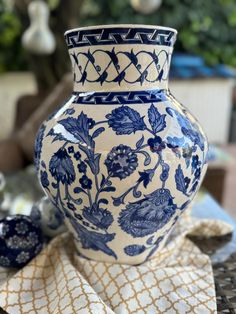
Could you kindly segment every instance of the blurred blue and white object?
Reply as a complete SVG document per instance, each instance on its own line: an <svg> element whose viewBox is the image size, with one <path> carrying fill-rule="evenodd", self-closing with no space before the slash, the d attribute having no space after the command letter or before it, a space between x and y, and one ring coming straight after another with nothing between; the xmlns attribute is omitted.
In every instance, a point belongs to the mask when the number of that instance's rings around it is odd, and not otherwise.
<svg viewBox="0 0 236 314"><path fill-rule="evenodd" d="M227 152L225 151L221 148L215 145L211 144L210 143L207 156L207 160L209 164L223 164L224 166L233 162L234 162L234 158Z"/></svg>
<svg viewBox="0 0 236 314"><path fill-rule="evenodd" d="M53 205L49 199L45 196L45 197L41 198L41 200L33 205L30 215L32 219L40 225L45 236L52 238L66 231L66 227L64 223L64 219L63 217L57 208Z"/></svg>

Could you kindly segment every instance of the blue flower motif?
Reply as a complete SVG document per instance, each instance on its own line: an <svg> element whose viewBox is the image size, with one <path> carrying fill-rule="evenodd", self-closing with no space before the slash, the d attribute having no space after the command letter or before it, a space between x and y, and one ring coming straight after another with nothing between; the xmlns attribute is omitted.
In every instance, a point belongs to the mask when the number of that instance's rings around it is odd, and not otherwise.
<svg viewBox="0 0 236 314"><path fill-rule="evenodd" d="M113 220L112 214L106 209L99 208L94 206L90 207L92 208L86 207L83 210L83 216L94 225L99 228L104 229L106 229L112 224Z"/></svg>
<svg viewBox="0 0 236 314"><path fill-rule="evenodd" d="M87 164L86 166L85 162L81 161L80 164L79 163L77 167L80 173L86 173L87 168Z"/></svg>
<svg viewBox="0 0 236 314"><path fill-rule="evenodd" d="M74 153L74 147L72 146L71 145L68 149L69 154L70 153Z"/></svg>
<svg viewBox="0 0 236 314"><path fill-rule="evenodd" d="M148 145L149 145L152 152L158 152L156 153L160 152L166 147L164 141L162 141L161 137L157 136L153 138L149 138L148 141Z"/></svg>
<svg viewBox="0 0 236 314"><path fill-rule="evenodd" d="M81 155L79 151L75 153L74 156L75 159L78 160L81 158Z"/></svg>
<svg viewBox="0 0 236 314"><path fill-rule="evenodd" d="M48 174L47 171L40 171L40 181L43 187L46 188L49 186Z"/></svg>
<svg viewBox="0 0 236 314"><path fill-rule="evenodd" d="M82 188L90 190L92 187L92 180L90 179L85 175L84 175L79 179L80 185L81 183Z"/></svg>
<svg viewBox="0 0 236 314"><path fill-rule="evenodd" d="M134 153L130 147L122 144L118 146L113 147L111 151L107 156L106 161L105 159L105 164L108 170L109 175L112 177L117 177L121 180L127 177L133 173L137 167L138 165L138 159L136 153Z"/></svg>
<svg viewBox="0 0 236 314"><path fill-rule="evenodd" d="M121 228L126 232L134 237L143 237L147 235L151 234L165 226L169 221L175 212L177 207L173 202L173 198L171 195L170 190L162 188L155 191L148 195L144 198L137 202L128 204L125 209L122 210L119 217L118 222Z"/></svg>
<svg viewBox="0 0 236 314"><path fill-rule="evenodd" d="M128 134L134 133L139 130L143 130L147 127L146 126L143 120L144 118L140 116L140 114L135 110L127 106L121 106L121 107L114 109L111 113L106 115L106 117L108 120L109 127L110 127L115 131L117 135Z"/></svg>
<svg viewBox="0 0 236 314"><path fill-rule="evenodd" d="M44 124L42 124L38 131L35 142L34 151L34 162L37 172L39 169L39 163L41 155L42 143L44 135L44 134L46 127Z"/></svg>
<svg viewBox="0 0 236 314"><path fill-rule="evenodd" d="M88 128L91 129L94 127L95 123L95 122L92 118L88 118L87 122L88 124Z"/></svg>
<svg viewBox="0 0 236 314"><path fill-rule="evenodd" d="M61 148L53 155L49 163L49 170L51 174L57 181L57 182L61 182L62 184L66 184L70 185L75 179L75 173L72 161L66 150L63 148Z"/></svg>

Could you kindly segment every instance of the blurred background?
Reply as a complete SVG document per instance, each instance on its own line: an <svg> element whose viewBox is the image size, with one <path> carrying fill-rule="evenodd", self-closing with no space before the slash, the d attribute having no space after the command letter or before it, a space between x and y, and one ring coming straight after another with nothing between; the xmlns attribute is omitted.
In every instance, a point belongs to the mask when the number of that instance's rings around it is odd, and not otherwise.
<svg viewBox="0 0 236 314"><path fill-rule="evenodd" d="M236 68L236 0L231 0L123 0L47 0L43 1L17 0L0 0L0 170L6 177L0 176L0 188L5 189L5 200L2 208L11 208L14 213L27 211L42 192L37 183L36 175L32 166L34 139L40 123L68 97L72 90L72 79L70 73L70 62L63 34L68 29L87 25L125 23L131 23L161 25L176 28L178 33L170 74L170 88L173 94L199 119L205 130L211 143L209 168L203 184L205 189L221 204L230 215L236 218L236 92L235 84Z"/></svg>

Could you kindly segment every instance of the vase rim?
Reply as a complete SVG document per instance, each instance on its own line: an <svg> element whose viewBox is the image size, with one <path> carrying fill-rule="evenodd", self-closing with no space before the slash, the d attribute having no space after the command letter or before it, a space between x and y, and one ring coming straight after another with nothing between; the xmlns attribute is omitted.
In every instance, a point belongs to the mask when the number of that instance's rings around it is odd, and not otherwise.
<svg viewBox="0 0 236 314"><path fill-rule="evenodd" d="M132 29L138 28L157 29L162 30L171 31L176 34L179 32L175 29L170 27L156 25L142 24L101 24L103 25L98 25L86 26L70 29L65 32L64 35L65 36L72 32L80 31L85 30L90 30L102 28L134 28Z"/></svg>

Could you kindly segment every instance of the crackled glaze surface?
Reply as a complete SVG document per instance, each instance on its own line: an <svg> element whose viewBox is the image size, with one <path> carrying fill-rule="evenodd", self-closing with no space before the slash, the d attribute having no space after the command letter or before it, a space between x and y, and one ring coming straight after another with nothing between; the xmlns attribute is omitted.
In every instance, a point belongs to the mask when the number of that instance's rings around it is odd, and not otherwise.
<svg viewBox="0 0 236 314"><path fill-rule="evenodd" d="M74 72L74 93L66 103L41 126L36 140L35 151L35 160L41 184L47 194L65 217L67 225L74 234L76 246L81 255L92 259L133 264L141 263L150 257L163 246L174 224L193 198L199 187L206 169L207 140L196 119L180 104L173 98L168 89L168 74L171 55L176 34L173 29L151 26L122 25L85 28L69 31L65 34Z"/></svg>

